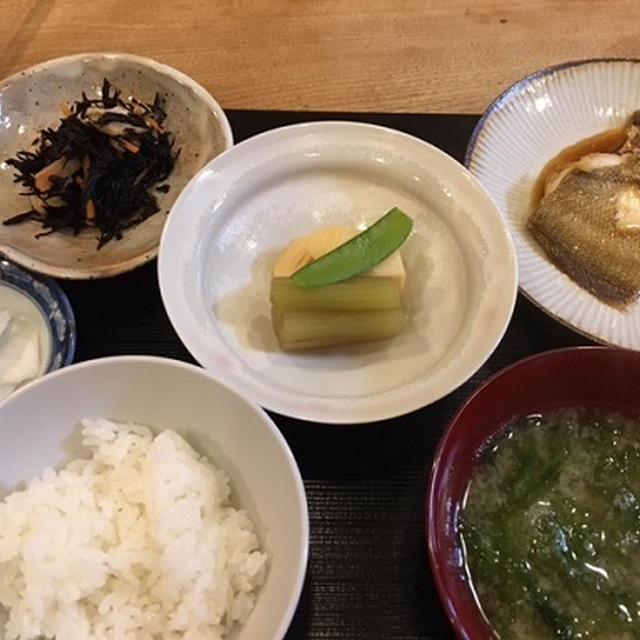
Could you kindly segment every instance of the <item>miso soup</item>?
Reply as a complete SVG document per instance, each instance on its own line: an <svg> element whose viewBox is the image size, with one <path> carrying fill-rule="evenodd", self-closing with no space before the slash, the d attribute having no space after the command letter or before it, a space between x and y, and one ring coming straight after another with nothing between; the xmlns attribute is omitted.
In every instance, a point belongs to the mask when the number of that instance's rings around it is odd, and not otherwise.
<svg viewBox="0 0 640 640"><path fill-rule="evenodd" d="M640 638L640 422L619 415L583 410L566 410L516 419L487 445L472 476L457 522L468 574L487 620L501 640L560 639L632 640Z"/></svg>

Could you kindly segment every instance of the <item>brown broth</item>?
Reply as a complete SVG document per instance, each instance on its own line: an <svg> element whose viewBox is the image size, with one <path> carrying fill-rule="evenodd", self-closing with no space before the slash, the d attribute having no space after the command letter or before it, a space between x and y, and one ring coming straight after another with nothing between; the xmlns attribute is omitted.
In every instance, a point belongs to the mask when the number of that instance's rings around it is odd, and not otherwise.
<svg viewBox="0 0 640 640"><path fill-rule="evenodd" d="M626 140L628 124L626 121L622 127L605 131L580 141L564 149L547 163L541 172L535 183L532 194L532 210L538 205L544 194L546 181L551 174L561 171L568 164L576 161L586 155L593 153L616 153Z"/></svg>

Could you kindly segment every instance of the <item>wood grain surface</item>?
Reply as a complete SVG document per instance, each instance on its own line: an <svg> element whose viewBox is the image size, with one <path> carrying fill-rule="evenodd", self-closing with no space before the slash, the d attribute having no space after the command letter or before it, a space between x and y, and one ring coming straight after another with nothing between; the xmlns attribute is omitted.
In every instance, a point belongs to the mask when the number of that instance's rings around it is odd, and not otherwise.
<svg viewBox="0 0 640 640"><path fill-rule="evenodd" d="M125 0L97 0L88 3L75 0L1 0L0 35L0 77L50 58L85 51L125 51L155 58L188 73L210 90L225 108L434 113L480 113L493 98L517 79L542 67L572 59L592 57L640 57L638 4L633 0L393 0L183 0L144 2Z"/></svg>

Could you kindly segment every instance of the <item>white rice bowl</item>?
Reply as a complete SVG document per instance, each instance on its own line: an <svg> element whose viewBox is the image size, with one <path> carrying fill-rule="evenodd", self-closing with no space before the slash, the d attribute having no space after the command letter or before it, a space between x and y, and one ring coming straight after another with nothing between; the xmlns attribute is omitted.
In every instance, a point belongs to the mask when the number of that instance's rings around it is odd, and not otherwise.
<svg viewBox="0 0 640 640"><path fill-rule="evenodd" d="M167 429L155 437L145 426L100 420L83 420L84 444L92 450L92 459L75 459L58 473L49 469L0 502L0 604L9 609L5 640L43 637L70 640L117 639L221 639L235 622L244 623L252 609L258 588L264 582L267 556L261 552L253 523L246 513L231 506L228 476L201 457L175 432Z"/></svg>
<svg viewBox="0 0 640 640"><path fill-rule="evenodd" d="M226 576L234 576L232 605L220 626L222 630L233 617L242 619L255 595L255 603L245 622L233 624L223 640L283 640L295 611L304 581L308 549L308 514L303 484L296 462L282 434L263 410L224 385L202 368L174 360L147 356L118 356L87 361L50 373L0 401L0 497L25 489L36 475L42 491L54 491L42 482L43 470L50 468L44 479L61 485L82 466L82 474L92 476L91 463L74 463L70 470L60 473L74 459L92 457L91 442L106 455L114 456L121 445L100 437L103 427L81 434L85 417L150 426L157 435L168 429L177 433L197 452L224 472L201 469L196 475L215 488L216 503L225 514L225 527L238 529L225 552L230 559ZM46 523L32 532L34 542L28 550L50 565L45 570L35 564L28 577L43 608L55 598L67 604L85 590L101 591L105 565L122 568L121 589L102 605L108 619L111 607L118 612L118 624L126 629L137 601L136 580L153 591L159 606L186 593L178 587L173 595L156 587L143 562L150 563L150 555L139 563L134 562L142 540L135 526L151 517L129 507L117 516L126 527L120 549L113 545L99 511L80 526L59 527L60 509L53 511L53 520L47 504L28 517ZM198 592L212 593L207 586L208 575L200 565L200 549L185 531L187 518L197 516L194 504L203 505L196 491L191 504L176 493L192 466L181 463L171 473L165 469L169 487L159 498L165 505L174 505L172 513L163 513L163 523L176 526L175 534L194 551L177 555L178 541L162 557L164 575L195 582L197 588L178 602L194 621L205 614L198 610ZM53 498L68 511L74 511L82 501L104 510L107 502L93 498L84 484L76 480L74 492L55 490ZM141 499L140 471L135 464L126 467L122 496L104 491L116 505L114 495L120 500ZM172 450L180 460L183 452L173 436L162 436L157 445L156 458ZM18 576L0 577L2 598L11 597ZM40 544L60 547L64 539L64 560L46 557ZM176 631L172 638L216 638L210 630L189 635ZM106 540L97 555L89 541L96 531ZM9 611L0 604L0 640L6 640L4 629ZM218 572L220 554L215 549L207 561ZM177 614L162 631L166 634L182 622ZM258 551L267 555L266 569L258 567ZM26 521L27 514L16 506L20 498L14 497L16 516ZM227 533L221 523L216 545L222 545ZM261 571L265 582L257 589L251 589L252 580L259 583ZM67 611L75 610L80 620L82 606L68 606ZM230 506L223 502L227 487L230 491ZM144 636L133 631L127 637L136 640ZM259 539L259 548L253 548L253 533ZM0 541L0 554L7 554L5 543ZM145 553L154 553L155 545L145 546ZM72 636L65 634L55 640L67 640Z"/></svg>

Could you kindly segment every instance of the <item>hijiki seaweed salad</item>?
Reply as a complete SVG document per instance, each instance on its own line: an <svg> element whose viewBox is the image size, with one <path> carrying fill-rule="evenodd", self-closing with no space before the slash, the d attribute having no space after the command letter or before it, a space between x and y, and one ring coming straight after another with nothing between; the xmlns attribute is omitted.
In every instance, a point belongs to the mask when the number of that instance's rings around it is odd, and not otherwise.
<svg viewBox="0 0 640 640"><path fill-rule="evenodd" d="M83 92L82 99L70 105L60 105L64 116L57 128L44 128L29 149L21 151L5 162L16 170L15 181L24 187L22 194L28 196L31 209L5 220L5 226L37 220L44 229L37 237L65 230L77 234L86 227L94 227L99 232L97 249L114 238L121 239L123 231L160 211L154 191L165 193L169 190L169 184L161 184L170 176L180 152L174 149L174 137L162 126L167 116L161 96L157 93L152 103L145 103L135 98L123 99L120 92L104 79L100 98L90 100Z"/></svg>

